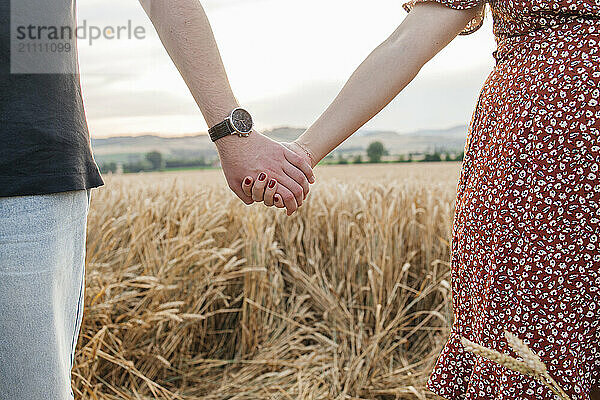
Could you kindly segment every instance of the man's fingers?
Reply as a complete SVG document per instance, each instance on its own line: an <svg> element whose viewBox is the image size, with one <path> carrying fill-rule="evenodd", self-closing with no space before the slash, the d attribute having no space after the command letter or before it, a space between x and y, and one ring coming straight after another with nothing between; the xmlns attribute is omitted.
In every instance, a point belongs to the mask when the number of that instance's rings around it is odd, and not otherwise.
<svg viewBox="0 0 600 400"><path fill-rule="evenodd" d="M267 184L264 194L264 204L269 207L274 205L274 198L277 188L277 181L274 179L270 179Z"/></svg>
<svg viewBox="0 0 600 400"><path fill-rule="evenodd" d="M290 216L298 209L298 205L296 200L296 196L286 187L279 185L278 194L281 198L287 210L287 215Z"/></svg>
<svg viewBox="0 0 600 400"><path fill-rule="evenodd" d="M252 189L252 199L256 202L262 202L264 199L264 193L267 180L267 176L265 172L261 172L258 177Z"/></svg>
<svg viewBox="0 0 600 400"><path fill-rule="evenodd" d="M252 197L252 185L254 181L255 180L251 177L246 177L243 182L242 185L242 189L245 195L249 197Z"/></svg>
<svg viewBox="0 0 600 400"><path fill-rule="evenodd" d="M285 206L281 197L279 194L275 194L274 197L274 206L281 209L281 208L285 208Z"/></svg>
<svg viewBox="0 0 600 400"><path fill-rule="evenodd" d="M281 176L277 177L278 182L280 188L284 187L295 197L295 201L297 206L301 206L303 202L304 196L304 190L302 186L284 172ZM278 191L282 196L285 203L286 199L283 192ZM286 202L286 208L288 205Z"/></svg>
<svg viewBox="0 0 600 400"><path fill-rule="evenodd" d="M306 177L302 171L290 164L288 165L284 165L283 168L284 173L294 180L296 183L300 184L303 190L303 199L305 199L309 192L310 188L309 183Z"/></svg>
<svg viewBox="0 0 600 400"><path fill-rule="evenodd" d="M312 184L314 184L316 180L314 173L311 167L308 162L298 155L292 151L287 148L284 153L285 158L292 164L300 170L305 176L308 181Z"/></svg>

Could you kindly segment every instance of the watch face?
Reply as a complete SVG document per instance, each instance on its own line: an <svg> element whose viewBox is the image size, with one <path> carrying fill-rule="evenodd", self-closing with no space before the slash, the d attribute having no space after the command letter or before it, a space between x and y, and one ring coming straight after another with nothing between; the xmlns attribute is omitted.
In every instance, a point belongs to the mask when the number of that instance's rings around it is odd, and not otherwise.
<svg viewBox="0 0 600 400"><path fill-rule="evenodd" d="M231 122L234 128L240 133L246 134L251 132L253 127L253 121L251 115L244 109L239 108L234 110L231 116Z"/></svg>

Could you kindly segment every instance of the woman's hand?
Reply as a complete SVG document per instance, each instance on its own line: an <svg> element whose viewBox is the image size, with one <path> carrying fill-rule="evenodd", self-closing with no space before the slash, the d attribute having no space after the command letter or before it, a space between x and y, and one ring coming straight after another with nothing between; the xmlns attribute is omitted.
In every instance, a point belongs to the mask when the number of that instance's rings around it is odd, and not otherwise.
<svg viewBox="0 0 600 400"><path fill-rule="evenodd" d="M285 142L281 144L288 148L295 153L313 168L317 165L318 162L313 152L306 146L302 145L297 141L292 142L288 143Z"/></svg>
<svg viewBox="0 0 600 400"><path fill-rule="evenodd" d="M311 166L304 159L286 147L254 131L248 138L240 138L236 136L229 136L219 139L216 143L219 153L224 174L231 189L247 204L251 204L255 201L251 193L242 190L245 176L255 177L263 173L271 179L276 179L279 184L277 190L282 201L290 214L294 212L301 204L309 190L309 183L314 182L314 176ZM261 193L260 198L262 202L265 194Z"/></svg>
<svg viewBox="0 0 600 400"><path fill-rule="evenodd" d="M280 208L287 208L287 212L288 216L293 214L298 208L287 207L282 199L282 195L285 191L274 177L269 177L268 172L261 172L255 180L252 176L246 177L242 184L242 190L246 196L251 197L254 202L263 202L268 207L273 206ZM301 158L303 162L309 165L313 168L316 164L310 150L295 142L281 144ZM308 191L305 191L303 199L305 199ZM303 203L299 202L298 207Z"/></svg>
<svg viewBox="0 0 600 400"><path fill-rule="evenodd" d="M264 202L265 205L269 207L274 206L278 208L286 208L281 196L277 191L279 186L277 180L269 177L265 172L261 172L255 181L251 176L245 178L242 184L242 189L245 194L253 199L254 202ZM288 215L291 215L297 209L288 208Z"/></svg>

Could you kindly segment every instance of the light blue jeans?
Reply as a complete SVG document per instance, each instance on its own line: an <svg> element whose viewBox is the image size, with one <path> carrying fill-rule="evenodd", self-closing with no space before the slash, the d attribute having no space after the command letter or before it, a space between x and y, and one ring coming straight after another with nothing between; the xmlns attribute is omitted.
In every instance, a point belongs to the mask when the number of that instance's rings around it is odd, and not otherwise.
<svg viewBox="0 0 600 400"><path fill-rule="evenodd" d="M85 241L90 191L78 191L47 195L0 198L0 400L73 400L71 386L71 371L83 310Z"/></svg>

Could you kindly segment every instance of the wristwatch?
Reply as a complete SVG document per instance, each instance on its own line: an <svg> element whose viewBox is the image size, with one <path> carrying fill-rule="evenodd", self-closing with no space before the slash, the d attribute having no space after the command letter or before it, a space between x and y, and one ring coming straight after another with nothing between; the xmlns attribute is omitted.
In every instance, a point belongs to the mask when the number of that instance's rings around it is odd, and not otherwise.
<svg viewBox="0 0 600 400"><path fill-rule="evenodd" d="M236 134L241 137L248 137L253 129L253 120L249 112L242 108L235 108L225 120L209 129L209 133L210 137L213 142L226 136Z"/></svg>

